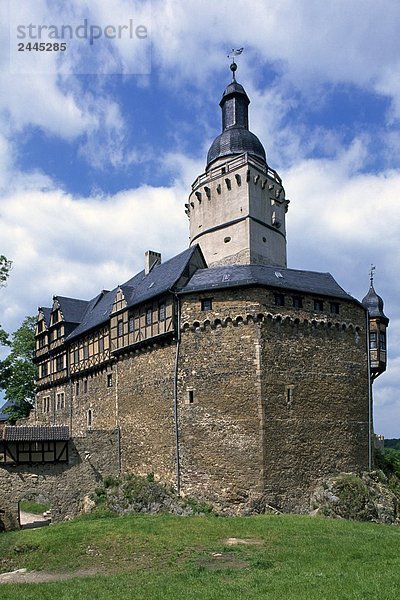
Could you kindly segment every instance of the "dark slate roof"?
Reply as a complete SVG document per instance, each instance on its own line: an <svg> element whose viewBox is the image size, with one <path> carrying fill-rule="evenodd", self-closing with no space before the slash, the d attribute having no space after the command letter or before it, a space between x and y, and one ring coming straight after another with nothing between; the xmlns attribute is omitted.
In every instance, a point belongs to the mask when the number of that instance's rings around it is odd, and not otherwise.
<svg viewBox="0 0 400 600"><path fill-rule="evenodd" d="M207 169L212 162L221 157L239 154L247 153L266 161L266 155L264 147L256 135L244 127L232 127L223 131L213 142L208 152L207 159Z"/></svg>
<svg viewBox="0 0 400 600"><path fill-rule="evenodd" d="M384 305L383 300L376 292L371 282L370 288L367 294L362 301L363 306L367 309L370 317L380 317L383 323L389 324L389 320L384 313L383 309Z"/></svg>
<svg viewBox="0 0 400 600"><path fill-rule="evenodd" d="M40 307L40 309L43 313L44 319L47 327L51 326L50 325L50 322L51 308L47 307Z"/></svg>
<svg viewBox="0 0 400 600"><path fill-rule="evenodd" d="M128 307L134 306L150 300L175 288L185 271L194 254L199 251L198 246L193 246L167 261L155 266L146 276L144 270L140 272L123 284L119 286L122 290ZM94 328L107 321L110 315L118 287L113 290L109 292L104 292L89 302L85 313L81 322L67 338L68 341L73 339L87 331ZM189 279L189 273L186 278Z"/></svg>
<svg viewBox="0 0 400 600"><path fill-rule="evenodd" d="M279 267L260 265L231 265L197 270L189 282L181 292L183 294L195 292L243 286L258 285L287 290L345 299L354 300L351 296L344 291L329 273L324 273L296 270Z"/></svg>
<svg viewBox="0 0 400 600"><path fill-rule="evenodd" d="M60 296L56 296L55 299L58 300L62 314L66 323L80 323L83 316L88 305L88 301Z"/></svg>
<svg viewBox="0 0 400 600"><path fill-rule="evenodd" d="M3 434L3 439L7 441L65 441L70 439L69 428L66 426L5 426Z"/></svg>

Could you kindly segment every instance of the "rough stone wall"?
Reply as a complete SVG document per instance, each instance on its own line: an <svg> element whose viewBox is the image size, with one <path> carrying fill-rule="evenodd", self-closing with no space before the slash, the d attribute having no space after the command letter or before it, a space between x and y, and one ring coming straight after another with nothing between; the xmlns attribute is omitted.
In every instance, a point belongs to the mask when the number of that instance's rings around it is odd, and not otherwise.
<svg viewBox="0 0 400 600"><path fill-rule="evenodd" d="M69 443L69 464L41 464L8 466L0 465L0 524L7 530L19 528L19 514L18 505L21 500L31 495L40 495L46 498L51 505L53 523L78 515L81 510L84 496L93 492L100 482L105 476L118 474L118 431L94 431L89 433L83 438L72 438Z"/></svg>
<svg viewBox="0 0 400 600"><path fill-rule="evenodd" d="M121 432L121 458L123 471L143 475L153 472L166 483L175 483L175 439L173 413L173 379L175 359L175 344L158 346L122 357L119 361L117 367L118 405L118 419Z"/></svg>
<svg viewBox="0 0 400 600"><path fill-rule="evenodd" d="M345 470L364 470L368 463L368 384L365 327L365 313L357 303L340 300L339 314L314 311L313 296L303 296L303 309L275 306L275 296L272 290L250 289L225 292L205 293L203 297L213 296L213 311L200 311L201 295L186 298L182 310L183 333L180 355L180 418L183 491L217 502L246 503L262 491L265 501L286 510L298 509L308 496L309 485L319 477ZM329 299L325 299L326 309L330 306ZM191 389L193 401L189 405Z"/></svg>
<svg viewBox="0 0 400 600"><path fill-rule="evenodd" d="M298 508L306 498L305 492L316 478L343 471L359 471L368 469L368 386L365 335L358 335L353 329L329 328L271 320L262 323L263 352L263 384L265 391L265 450L266 491L269 503L287 510Z"/></svg>
<svg viewBox="0 0 400 600"><path fill-rule="evenodd" d="M226 327L218 326L214 329L207 325L204 330L186 331L182 336L179 376L179 411L182 491L187 494L223 505L228 502L232 508L247 501L249 493L262 490L262 451L260 434L259 393L256 366L257 362L255 326L231 325Z"/></svg>

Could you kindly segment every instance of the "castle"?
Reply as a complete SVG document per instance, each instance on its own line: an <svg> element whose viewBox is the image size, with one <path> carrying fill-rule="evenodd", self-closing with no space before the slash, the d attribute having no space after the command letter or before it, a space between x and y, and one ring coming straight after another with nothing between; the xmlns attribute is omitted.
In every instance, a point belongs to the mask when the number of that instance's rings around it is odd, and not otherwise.
<svg viewBox="0 0 400 600"><path fill-rule="evenodd" d="M39 308L36 332L36 360L39 371L36 405L23 435L10 426L3 453L4 463L19 464L71 463L70 439L87 455L96 438L96 454L106 449L101 462L114 472L148 474L170 484L180 492L238 512L260 501L283 510L297 510L307 502L310 487L317 479L341 471L357 471L371 469L373 438L371 381L386 369L386 329L388 320L372 284L362 303L347 294L330 274L287 268L285 222L289 203L280 177L268 164L262 142L249 130L248 111L250 100L235 76L236 64L231 64L233 78L221 97L222 130L209 149L205 171L195 180L186 206L190 227L190 247L164 263L158 252L146 251L143 270L111 291L103 290L89 301L54 296L51 308Z"/></svg>

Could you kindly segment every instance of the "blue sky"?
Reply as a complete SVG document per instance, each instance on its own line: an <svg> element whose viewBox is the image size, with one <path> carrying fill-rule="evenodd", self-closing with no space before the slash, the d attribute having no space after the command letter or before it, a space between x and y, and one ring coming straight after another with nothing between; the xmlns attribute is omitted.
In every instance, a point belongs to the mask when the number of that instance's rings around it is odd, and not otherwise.
<svg viewBox="0 0 400 600"><path fill-rule="evenodd" d="M400 4L394 0L382 0L379 5L371 0L272 0L226 1L192 0L114 1L100 0L72 0L65 2L38 0L11 0L1 3L0 114L0 251L15 262L9 283L0 296L0 321L7 330L16 329L26 314L35 314L38 305L49 305L53 294L90 298L103 288L113 287L141 269L143 253L150 248L162 251L164 260L187 247L188 225L183 209L193 180L204 170L207 149L220 130L220 95L230 79L228 53L231 48L244 46L237 75L250 97L250 127L264 143L270 166L280 172L290 201L288 216L288 267L331 272L343 288L360 300L368 290L370 263L376 265L375 287L385 300L385 311L391 319L389 333L390 355L388 371L374 383L376 431L388 437L400 437L400 312L399 306L400 222L400 98L398 24L400 20ZM147 39L69 40L66 53L17 52L17 24L80 24L86 19L89 24L118 27L130 21L147 26Z"/></svg>

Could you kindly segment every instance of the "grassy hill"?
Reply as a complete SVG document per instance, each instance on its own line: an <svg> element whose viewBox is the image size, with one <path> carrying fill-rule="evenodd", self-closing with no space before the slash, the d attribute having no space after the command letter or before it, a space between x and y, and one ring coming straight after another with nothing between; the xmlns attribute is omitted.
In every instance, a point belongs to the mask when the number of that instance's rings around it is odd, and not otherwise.
<svg viewBox="0 0 400 600"><path fill-rule="evenodd" d="M132 516L123 517L89 516L67 523L39 529L0 534L0 571L5 572L23 568L37 572L36 583L0 584L0 599L81 600L156 600L196 600L309 599L397 599L400 587L400 527L289 515L277 516L268 515L235 518L210 515L204 516L178 517L170 515Z"/></svg>

